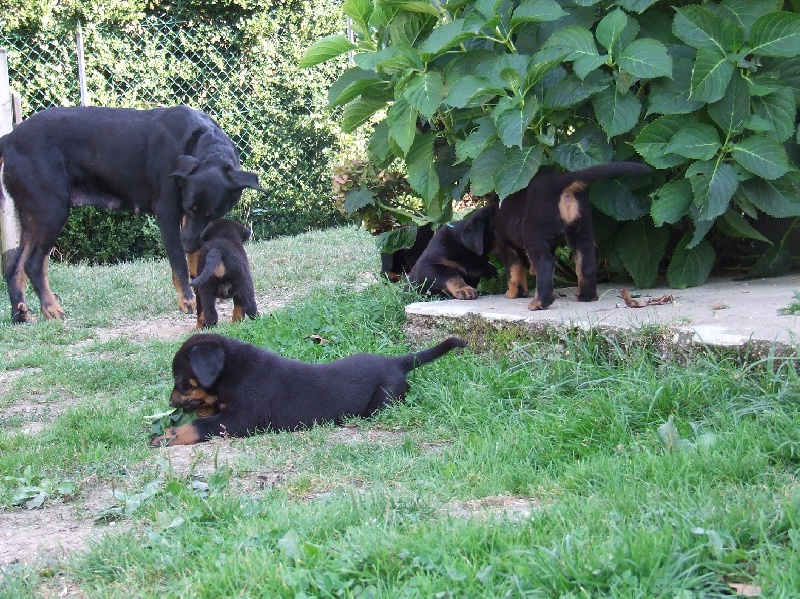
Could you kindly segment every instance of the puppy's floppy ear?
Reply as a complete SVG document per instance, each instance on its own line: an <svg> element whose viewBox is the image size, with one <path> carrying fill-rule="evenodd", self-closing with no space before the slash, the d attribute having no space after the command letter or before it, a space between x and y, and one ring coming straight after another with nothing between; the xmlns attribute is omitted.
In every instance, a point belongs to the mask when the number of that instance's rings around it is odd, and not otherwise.
<svg viewBox="0 0 800 599"><path fill-rule="evenodd" d="M218 345L213 343L202 343L196 345L189 350L189 362L200 385L204 387L210 387L216 381L224 366L225 356L224 349Z"/></svg>
<svg viewBox="0 0 800 599"><path fill-rule="evenodd" d="M475 212L469 216L464 224L460 237L460 241L464 246L480 256L484 256L484 235L487 224L487 215L483 212Z"/></svg>
<svg viewBox="0 0 800 599"><path fill-rule="evenodd" d="M182 184L187 177L196 169L200 162L197 158L189 155L182 155L177 157L175 164L175 170L168 176L177 178L179 180L179 184Z"/></svg>

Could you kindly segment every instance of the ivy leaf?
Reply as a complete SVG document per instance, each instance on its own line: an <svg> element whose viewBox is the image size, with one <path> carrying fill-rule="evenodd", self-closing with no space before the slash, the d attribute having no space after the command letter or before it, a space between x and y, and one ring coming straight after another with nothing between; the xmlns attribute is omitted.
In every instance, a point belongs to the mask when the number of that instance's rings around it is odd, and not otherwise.
<svg viewBox="0 0 800 599"><path fill-rule="evenodd" d="M342 119L342 130L347 133L352 132L367 121L377 112L388 104L384 101L367 99L359 97L347 104L344 108Z"/></svg>
<svg viewBox="0 0 800 599"><path fill-rule="evenodd" d="M510 23L510 27L512 30L522 23L533 22L544 22L556 20L567 15L556 0L524 0L513 12Z"/></svg>
<svg viewBox="0 0 800 599"><path fill-rule="evenodd" d="M647 114L685 114L694 112L706 105L704 101L690 98L691 94L691 81L693 66L692 61L687 59L678 59L673 61L672 79L665 77L657 79L650 83L649 104Z"/></svg>
<svg viewBox="0 0 800 599"><path fill-rule="evenodd" d="M590 199L592 204L602 212L618 221L625 221L637 219L649 213L649 201L632 192L620 182L614 179L606 179L598 182L590 187Z"/></svg>
<svg viewBox="0 0 800 599"><path fill-rule="evenodd" d="M600 129L591 123L580 128L571 135L566 140L555 147L553 151L553 159L568 171L577 171L592 166L609 162L613 156L613 149L606 137Z"/></svg>
<svg viewBox="0 0 800 599"><path fill-rule="evenodd" d="M677 179L667 183L659 189L657 199L651 204L650 213L654 223L658 228L665 224L675 224L686 215L691 205L693 198L693 193L690 182L685 179Z"/></svg>
<svg viewBox="0 0 800 599"><path fill-rule="evenodd" d="M444 85L442 77L440 73L435 71L429 71L413 78L404 91L403 95L413 107L417 109L426 119L431 119L434 114L441 104L445 95Z"/></svg>
<svg viewBox="0 0 800 599"><path fill-rule="evenodd" d="M733 158L741 165L754 174L764 179L773 180L781 177L792 169L785 151L783 147L772 139L762 135L753 135L736 143L732 149Z"/></svg>
<svg viewBox="0 0 800 599"><path fill-rule="evenodd" d="M710 125L702 124L695 124L683 128L675 135L667 146L666 151L672 153L689 158L697 160L710 160L717 152L721 146L718 132L716 128Z"/></svg>
<svg viewBox="0 0 800 599"><path fill-rule="evenodd" d="M691 99L711 103L720 100L724 95L734 70L733 62L729 61L725 52L715 47L709 48L699 48L697 53L691 79Z"/></svg>
<svg viewBox="0 0 800 599"><path fill-rule="evenodd" d="M592 102L596 118L609 138L630 131L637 123L641 109L641 104L638 98L633 94L621 94L615 86L600 92L593 97Z"/></svg>
<svg viewBox="0 0 800 599"><path fill-rule="evenodd" d="M750 31L750 52L754 55L790 58L800 55L800 14L782 11L769 13L758 18L753 24Z"/></svg>
<svg viewBox="0 0 800 599"><path fill-rule="evenodd" d="M660 77L672 77L672 59L668 56L666 47L660 42L653 39L643 38L634 41L624 48L618 60L619 67L634 77L645 79L650 79Z"/></svg>
<svg viewBox="0 0 800 599"><path fill-rule="evenodd" d="M796 111L796 104L794 94L788 86L782 86L781 88L765 96L753 98L752 104L756 115L767 121L771 124L771 129L765 133L777 142L782 143L788 140L794 132L794 123Z"/></svg>
<svg viewBox="0 0 800 599"><path fill-rule="evenodd" d="M671 153L667 149L672 139L686 123L687 117L668 115L660 117L643 127L633 143L634 148L648 163L658 169L664 169L673 167L685 161L684 157ZM695 121L694 117L688 117L691 123Z"/></svg>
<svg viewBox="0 0 800 599"><path fill-rule="evenodd" d="M406 165L408 172L408 181L412 188L424 199L429 201L435 197L439 190L439 180L435 168L433 150L437 135L430 133L417 135L406 157Z"/></svg>
<svg viewBox="0 0 800 599"><path fill-rule="evenodd" d="M496 190L498 195L501 200L513 193L527 186L538 170L542 162L543 150L539 145L531 147L521 148L508 148L505 152L505 166L497 179Z"/></svg>
<svg viewBox="0 0 800 599"><path fill-rule="evenodd" d="M338 34L326 36L315 42L308 48L298 64L298 68L307 68L329 60L356 48L357 46L350 41L346 36Z"/></svg>
<svg viewBox="0 0 800 599"><path fill-rule="evenodd" d="M624 223L620 229L615 247L626 269L633 279L636 286L640 288L652 287L658 276L658 269L660 262L664 255L670 231L665 227L655 227L649 219L640 218L633 221Z"/></svg>
<svg viewBox="0 0 800 599"><path fill-rule="evenodd" d="M718 161L694 162L687 170L686 175L692 186L694 197L694 202L699 209L698 219L712 221L726 211L732 197L739 185L739 180L734 168L729 164Z"/></svg>
<svg viewBox="0 0 800 599"><path fill-rule="evenodd" d="M708 106L709 115L729 137L741 133L744 128L744 124L750 113L750 95L748 86L737 70L733 73L724 95L720 100Z"/></svg>
<svg viewBox="0 0 800 599"><path fill-rule="evenodd" d="M389 139L393 140L404 155L407 154L415 138L417 131L416 127L417 115L417 111L409 103L405 97L400 97L393 104L387 113L386 119L389 129Z"/></svg>
<svg viewBox="0 0 800 599"><path fill-rule="evenodd" d="M742 187L746 197L756 208L771 216L779 218L800 216L800 199L795 181L790 177L785 177L774 180L767 180L759 178L754 178L744 182Z"/></svg>
<svg viewBox="0 0 800 599"><path fill-rule="evenodd" d="M674 252L667 271L667 279L670 286L675 288L682 289L689 287L702 285L707 279L713 266L715 258L714 249L708 241L703 240L695 247L691 249L686 248L693 237L690 231L684 235L678 244Z"/></svg>

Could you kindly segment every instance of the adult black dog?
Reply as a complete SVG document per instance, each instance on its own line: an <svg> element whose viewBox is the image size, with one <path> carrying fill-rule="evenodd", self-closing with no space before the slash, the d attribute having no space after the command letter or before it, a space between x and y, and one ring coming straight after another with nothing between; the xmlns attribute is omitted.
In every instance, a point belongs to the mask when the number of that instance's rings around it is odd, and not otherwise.
<svg viewBox="0 0 800 599"><path fill-rule="evenodd" d="M366 417L393 401L402 399L408 387L406 376L411 370L437 359L456 347L466 347L461 339L453 337L425 350L400 356L385 356L363 353L320 364L314 364L291 360L244 342L214 334L195 334L186 340L174 356L172 367L174 384L169 404L197 413L200 417L183 426L168 428L164 434L151 438L152 446L193 444L207 440L212 436L247 436L258 432L294 430L327 422L339 422L347 416Z"/></svg>
<svg viewBox="0 0 800 599"><path fill-rule="evenodd" d="M495 215L497 210L496 204L490 204L474 211L461 220L441 226L437 231L408 275L409 281L426 292L447 293L457 299L466 300L476 299L479 295L475 288L481 278L492 278L498 274L488 257L494 246Z"/></svg>
<svg viewBox="0 0 800 599"><path fill-rule="evenodd" d="M234 144L210 116L187 106L143 110L96 107L57 107L33 115L0 140L0 204L3 214L3 257L14 323L31 320L25 301L25 286L29 278L40 300L42 314L48 319L64 317L64 312L47 281L48 256L66 222L71 207L85 205L153 214L157 219L172 271L181 311L192 313L195 306L185 254L198 251L200 234L209 221L223 216L239 201L244 188L261 189L256 175L242 170Z"/></svg>
<svg viewBox="0 0 800 599"><path fill-rule="evenodd" d="M190 259L190 274L196 277L189 283L195 288L197 304L197 328L207 328L215 326L219 320L216 308L216 299L233 299L234 307L232 319L235 322L243 319L246 314L250 319L258 316L253 280L243 243L249 239L252 233L250 229L231 219L218 219L209 223L200 236L202 245L197 255L196 267L199 273L192 272L193 266Z"/></svg>

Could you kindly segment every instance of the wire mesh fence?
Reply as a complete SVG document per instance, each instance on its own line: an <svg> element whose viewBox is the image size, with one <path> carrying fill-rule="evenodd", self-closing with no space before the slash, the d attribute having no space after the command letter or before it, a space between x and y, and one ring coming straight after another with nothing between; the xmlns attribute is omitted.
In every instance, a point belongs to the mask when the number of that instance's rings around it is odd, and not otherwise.
<svg viewBox="0 0 800 599"><path fill-rule="evenodd" d="M209 22L180 20L165 16L148 16L121 26L83 24L82 31L89 104L138 108L186 104L204 111L216 119L239 149L244 168L258 173L267 194L248 191L237 215L251 222L258 237L295 233L339 221L331 202L330 175L331 163L348 143L326 110L324 92L334 73L307 73L296 71L296 56L283 51L280 39L259 40L255 44L242 30ZM11 88L21 93L23 116L52 106L80 104L75 28L24 35L0 32L0 45L7 50Z"/></svg>

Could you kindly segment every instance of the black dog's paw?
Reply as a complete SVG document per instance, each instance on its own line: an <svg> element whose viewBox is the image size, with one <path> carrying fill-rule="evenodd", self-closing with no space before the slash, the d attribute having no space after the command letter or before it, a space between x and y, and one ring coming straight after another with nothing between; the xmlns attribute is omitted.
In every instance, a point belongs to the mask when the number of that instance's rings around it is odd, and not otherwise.
<svg viewBox="0 0 800 599"><path fill-rule="evenodd" d="M463 300L472 300L477 299L478 295L478 291L472 287L466 286L459 289L453 290L453 295L456 299Z"/></svg>

